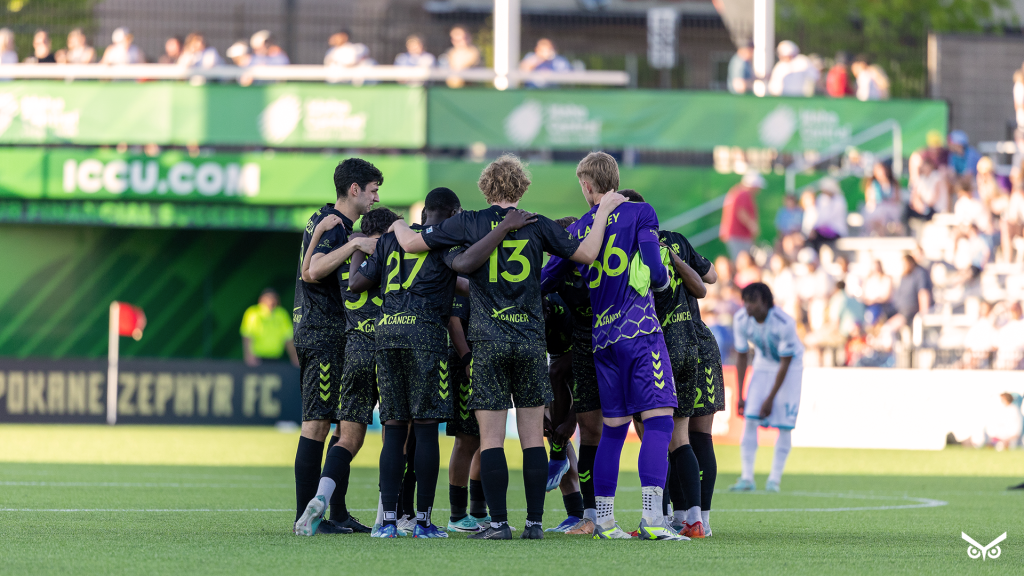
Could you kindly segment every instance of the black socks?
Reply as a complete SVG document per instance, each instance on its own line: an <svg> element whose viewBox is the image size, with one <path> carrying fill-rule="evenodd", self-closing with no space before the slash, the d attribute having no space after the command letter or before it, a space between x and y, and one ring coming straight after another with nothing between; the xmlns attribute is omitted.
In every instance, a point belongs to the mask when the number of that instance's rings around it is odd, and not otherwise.
<svg viewBox="0 0 1024 576"><path fill-rule="evenodd" d="M297 448L294 466L296 489L296 522L309 502L316 496L318 488L324 447L324 443L300 436Z"/></svg>
<svg viewBox="0 0 1024 576"><path fill-rule="evenodd" d="M588 509L596 509L596 504L595 491L593 481L593 470L598 446L594 446L581 444L579 448L578 461L578 470L581 492L584 503L584 507Z"/></svg>
<svg viewBox="0 0 1024 576"><path fill-rule="evenodd" d="M687 444L681 446L671 453L672 467L677 478L673 485L673 504L682 510L687 510L695 506L700 506L701 500L700 468L691 445Z"/></svg>
<svg viewBox="0 0 1024 576"><path fill-rule="evenodd" d="M700 467L701 500L700 505L702 511L710 510L712 498L717 477L717 463L711 433L689 432L692 449Z"/></svg>
<svg viewBox="0 0 1024 576"><path fill-rule="evenodd" d="M414 518L416 514L414 505L416 480L415 468L416 438L414 430L410 430L405 447L405 464L404 473L400 495L399 508L399 518L407 515Z"/></svg>
<svg viewBox="0 0 1024 576"><path fill-rule="evenodd" d="M549 440L550 448L550 460L565 460L567 457L567 446L564 444L557 444L553 441Z"/></svg>
<svg viewBox="0 0 1024 576"><path fill-rule="evenodd" d="M487 517L487 506L483 488L482 481L470 479L469 484L469 499L470 505L469 512L474 518L479 519Z"/></svg>
<svg viewBox="0 0 1024 576"><path fill-rule="evenodd" d="M663 510L663 514L667 516L670 514L669 509L672 504L682 505L682 502L676 502L675 498L678 494L671 494L675 491L673 487L678 480L678 475L672 463L672 458L668 458L669 463L665 487L663 491L663 500L662 504Z"/></svg>
<svg viewBox="0 0 1024 576"><path fill-rule="evenodd" d="M398 518L397 514L399 497L402 484L405 460L403 456L408 429L406 424L390 425L384 424L384 440L379 462L381 499L384 513L384 524L395 524Z"/></svg>
<svg viewBox="0 0 1024 576"><path fill-rule="evenodd" d="M546 452L542 446L523 449L523 470L524 488L527 505L527 521L538 523L542 521L547 479L547 468L548 464Z"/></svg>
<svg viewBox="0 0 1024 576"><path fill-rule="evenodd" d="M420 525L425 527L430 524L430 516L435 496L440 461L438 435L438 424L414 423L413 428L416 439L415 462L417 489L417 520Z"/></svg>
<svg viewBox="0 0 1024 576"><path fill-rule="evenodd" d="M349 482L350 472L350 466L353 456L345 447L335 445L328 450L323 469L322 476L332 479L337 484L330 500L330 519L335 522L343 522L349 518L345 500Z"/></svg>
<svg viewBox="0 0 1024 576"><path fill-rule="evenodd" d="M467 515L467 507L469 491L467 487L463 486L450 485L449 486L450 518L450 522L457 522Z"/></svg>
<svg viewBox="0 0 1024 576"><path fill-rule="evenodd" d="M580 492L576 492L567 495L563 495L563 502L568 516L579 518L582 518L584 513L584 505L583 498Z"/></svg>
<svg viewBox="0 0 1024 576"><path fill-rule="evenodd" d="M491 510L491 521L495 523L507 523L507 491L509 480L507 464L503 448L493 448L481 451L480 455L481 469L481 479L486 501ZM546 485L546 470L544 470L545 477L541 487L542 493ZM524 477L526 467L524 450Z"/></svg>

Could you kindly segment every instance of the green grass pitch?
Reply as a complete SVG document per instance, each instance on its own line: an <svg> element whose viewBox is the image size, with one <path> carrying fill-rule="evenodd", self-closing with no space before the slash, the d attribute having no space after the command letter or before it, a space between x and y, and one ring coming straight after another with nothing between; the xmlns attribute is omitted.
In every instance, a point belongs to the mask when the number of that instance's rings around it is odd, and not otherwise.
<svg viewBox="0 0 1024 576"><path fill-rule="evenodd" d="M291 535L294 501L291 460L297 436L264 429L7 426L0 426L0 574L483 574L494 575L559 574L952 574L973 573L1018 574L1024 572L1024 493L1005 489L1024 480L1024 453L949 449L939 452L794 449L780 494L731 494L724 491L737 478L738 447L718 446L719 474L712 515L713 539L688 542L593 541L585 538L550 534L541 542L475 542L457 534L447 540L374 540L364 535L301 537ZM348 502L359 518L373 522L377 479L374 463L380 448L379 436L370 436L354 467ZM618 517L624 528L633 529L639 520L639 484L634 470L637 444L628 444L619 485ZM1007 531L1000 558L970 559L961 531L985 545ZM522 527L525 515L521 473L512 470L509 497L512 525ZM434 519L440 525L447 521L446 470L441 470ZM560 496L552 491L546 502L545 524L553 525L565 518ZM762 488L772 452L763 449L758 458L758 485ZM511 463L519 444L510 442L508 448Z"/></svg>

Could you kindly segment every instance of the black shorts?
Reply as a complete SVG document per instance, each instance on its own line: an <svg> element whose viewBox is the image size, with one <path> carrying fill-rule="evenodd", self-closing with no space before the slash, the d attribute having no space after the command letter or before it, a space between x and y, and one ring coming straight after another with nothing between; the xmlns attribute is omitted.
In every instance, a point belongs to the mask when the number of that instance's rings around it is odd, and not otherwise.
<svg viewBox="0 0 1024 576"><path fill-rule="evenodd" d="M698 330L697 343L699 358L697 388L698 394L694 401L692 417L706 416L721 411L725 410L725 396L721 354L713 334L708 328L704 326L703 330Z"/></svg>
<svg viewBox="0 0 1024 576"><path fill-rule="evenodd" d="M470 381L466 369L457 353L453 351L449 354L449 360L451 385L456 395L453 418L447 422L446 435L455 437L458 433L473 436L480 436L479 427L474 411L469 408L469 399L471 391Z"/></svg>
<svg viewBox="0 0 1024 576"><path fill-rule="evenodd" d="M369 425L373 423L373 411L378 402L378 391L375 350L362 348L356 349L350 345L346 350L343 366L343 373L341 378L340 397L337 406L337 416L338 420Z"/></svg>
<svg viewBox="0 0 1024 576"><path fill-rule="evenodd" d="M325 420L338 421L337 409L339 400L343 369L343 360L341 353L307 348L296 348L300 369L300 382L302 402L302 421Z"/></svg>
<svg viewBox="0 0 1024 576"><path fill-rule="evenodd" d="M572 361L573 387L573 400L575 412L580 413L601 409L597 379L597 373L591 346L582 347L574 344Z"/></svg>
<svg viewBox="0 0 1024 576"><path fill-rule="evenodd" d="M698 345L677 345L669 348L669 354L675 383L676 395L679 402L673 413L673 417L692 417L698 396L701 392L698 385L699 377L699 362Z"/></svg>
<svg viewBox="0 0 1024 576"><path fill-rule="evenodd" d="M453 415L454 396L450 378L451 372L447 352L442 353L415 349L384 349L376 351L380 400L380 416L382 423L391 420L406 421L416 419L429 419L450 420Z"/></svg>
<svg viewBox="0 0 1024 576"><path fill-rule="evenodd" d="M502 410L543 406L550 403L553 398L548 372L547 354L544 343L533 344L499 341L478 341L473 343L473 354L471 364L471 391L469 408L473 410Z"/></svg>

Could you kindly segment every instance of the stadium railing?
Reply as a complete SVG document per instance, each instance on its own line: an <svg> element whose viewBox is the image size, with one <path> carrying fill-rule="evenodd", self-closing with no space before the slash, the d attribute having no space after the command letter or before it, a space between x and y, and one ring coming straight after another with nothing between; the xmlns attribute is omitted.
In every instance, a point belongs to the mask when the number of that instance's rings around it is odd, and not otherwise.
<svg viewBox="0 0 1024 576"><path fill-rule="evenodd" d="M209 68L190 68L173 65L145 64L112 66L96 64L0 64L0 78L7 79L122 80L190 80L194 78L209 80L236 81L245 76L258 81L378 82L416 82L443 81L455 77L468 82L489 83L498 78L494 70L487 68L473 68L457 71L440 68L405 67L386 65L347 68L318 65L258 66L246 68L231 66L217 66ZM615 86L627 86L630 80L628 72L609 70L588 70L584 71L511 73L507 77L512 84L530 82L540 84Z"/></svg>

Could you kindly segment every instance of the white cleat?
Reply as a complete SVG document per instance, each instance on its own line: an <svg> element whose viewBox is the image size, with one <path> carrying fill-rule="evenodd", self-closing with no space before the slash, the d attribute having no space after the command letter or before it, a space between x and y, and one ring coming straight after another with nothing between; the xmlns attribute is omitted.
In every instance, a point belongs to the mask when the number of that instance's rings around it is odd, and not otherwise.
<svg viewBox="0 0 1024 576"><path fill-rule="evenodd" d="M318 527L322 520L327 504L323 496L318 495L308 503L300 518L294 523L293 532L295 535L312 536L316 533Z"/></svg>

